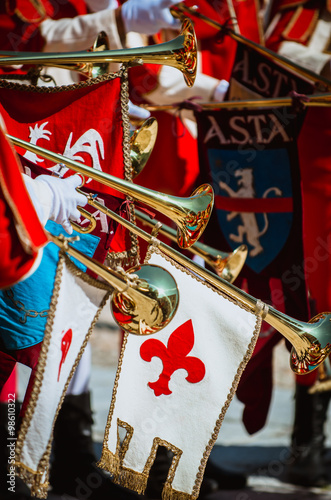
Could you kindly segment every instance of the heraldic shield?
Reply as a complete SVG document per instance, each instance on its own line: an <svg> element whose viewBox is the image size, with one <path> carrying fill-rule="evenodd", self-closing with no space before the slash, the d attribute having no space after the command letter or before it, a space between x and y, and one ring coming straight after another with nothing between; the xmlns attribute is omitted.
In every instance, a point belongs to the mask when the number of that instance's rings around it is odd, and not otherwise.
<svg viewBox="0 0 331 500"><path fill-rule="evenodd" d="M228 243L233 250L240 244L246 244L248 248L248 255L246 263L252 270L258 273L271 263L283 248L287 240L291 230L293 219L292 184L290 162L287 149L270 149L257 152L253 161L248 161L242 151L208 149L208 156L214 190L216 195L215 205L219 225Z"/></svg>
<svg viewBox="0 0 331 500"><path fill-rule="evenodd" d="M297 242L301 241L301 204L299 163L296 142L302 123L303 116L285 108L276 109L267 108L263 109L225 109L197 112L199 159L203 180L211 183L215 193L215 215L212 223L214 236L210 233L211 225L205 234L209 244L218 247L222 242L233 250L243 243L248 246L248 256L245 264L253 273L258 274L274 266L274 272L280 274L282 266L281 262Z"/></svg>

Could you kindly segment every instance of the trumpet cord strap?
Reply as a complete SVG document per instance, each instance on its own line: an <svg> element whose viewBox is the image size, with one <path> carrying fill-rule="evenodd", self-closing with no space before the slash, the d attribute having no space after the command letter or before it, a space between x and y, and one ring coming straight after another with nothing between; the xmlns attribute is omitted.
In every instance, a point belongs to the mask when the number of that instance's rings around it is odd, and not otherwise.
<svg viewBox="0 0 331 500"><path fill-rule="evenodd" d="M269 310L269 306L259 299L258 299L256 303L255 310L254 309L255 314L259 316L263 319L267 316Z"/></svg>

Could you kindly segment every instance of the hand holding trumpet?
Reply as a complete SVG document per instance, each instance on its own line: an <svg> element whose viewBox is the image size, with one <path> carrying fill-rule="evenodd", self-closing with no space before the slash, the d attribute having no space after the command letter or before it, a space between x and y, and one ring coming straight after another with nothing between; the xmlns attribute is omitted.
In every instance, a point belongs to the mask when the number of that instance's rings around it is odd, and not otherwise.
<svg viewBox="0 0 331 500"><path fill-rule="evenodd" d="M28 175L23 174L26 187L31 197L42 225L46 224L47 220L51 220L61 225L68 234L72 234L73 229L70 221L74 221L79 222L81 214L77 207L84 207L88 201L87 197L81 192L77 191L76 188L82 185L82 177L76 174L64 179L48 175L41 175L32 180Z"/></svg>

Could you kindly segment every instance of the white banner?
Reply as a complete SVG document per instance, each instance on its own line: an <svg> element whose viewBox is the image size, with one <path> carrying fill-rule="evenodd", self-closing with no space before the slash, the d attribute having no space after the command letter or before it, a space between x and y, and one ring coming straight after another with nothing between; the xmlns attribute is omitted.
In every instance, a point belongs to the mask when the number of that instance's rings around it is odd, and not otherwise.
<svg viewBox="0 0 331 500"><path fill-rule="evenodd" d="M126 337L122 351L104 440L102 457L100 465L114 474L117 482L141 493L145 490L149 473L159 445L165 446L175 454L162 495L162 499L194 499L198 497L206 461L216 440L226 411L235 393L241 375L252 353L259 333L261 321L254 315L235 304L195 276L170 262L158 252L152 256L149 262L165 268L172 274L177 282L180 294L179 308L174 318L168 326L156 334L142 337L131 335Z"/></svg>
<svg viewBox="0 0 331 500"><path fill-rule="evenodd" d="M47 498L47 487L49 460L55 420L70 380L87 343L95 323L109 295L109 288L84 274L75 267L64 257L60 255L55 281L52 299L47 321L45 333L33 388L18 436L16 451L17 472L31 488L32 493L41 498Z"/></svg>

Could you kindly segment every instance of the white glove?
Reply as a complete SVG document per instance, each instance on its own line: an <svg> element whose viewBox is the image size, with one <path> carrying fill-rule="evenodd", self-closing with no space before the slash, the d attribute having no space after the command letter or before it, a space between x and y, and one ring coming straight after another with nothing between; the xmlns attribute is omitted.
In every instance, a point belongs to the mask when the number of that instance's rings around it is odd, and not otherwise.
<svg viewBox="0 0 331 500"><path fill-rule="evenodd" d="M214 91L213 98L213 100L217 102L221 102L223 101L229 87L229 82L228 82L225 80L221 80L219 84L217 86Z"/></svg>
<svg viewBox="0 0 331 500"><path fill-rule="evenodd" d="M133 104L130 100L129 103L129 114L132 119L143 120L147 120L151 115L151 113L146 109L145 109Z"/></svg>
<svg viewBox="0 0 331 500"><path fill-rule="evenodd" d="M62 225L62 226L68 234L72 234L73 230L71 225L69 219L79 222L81 215L76 206L85 206L87 202L87 197L77 192L75 188L81 185L82 181L80 176L76 174L64 179L48 175L41 175L34 179L24 175L25 184L34 204L38 207L37 212L42 224L46 224L47 220L52 220Z"/></svg>
<svg viewBox="0 0 331 500"><path fill-rule="evenodd" d="M165 28L179 29L181 24L179 20L173 17L169 9L173 5L179 2L174 0L129 0L123 4L121 8L122 17L126 33L127 32L136 32L151 35L156 33L162 29Z"/></svg>

